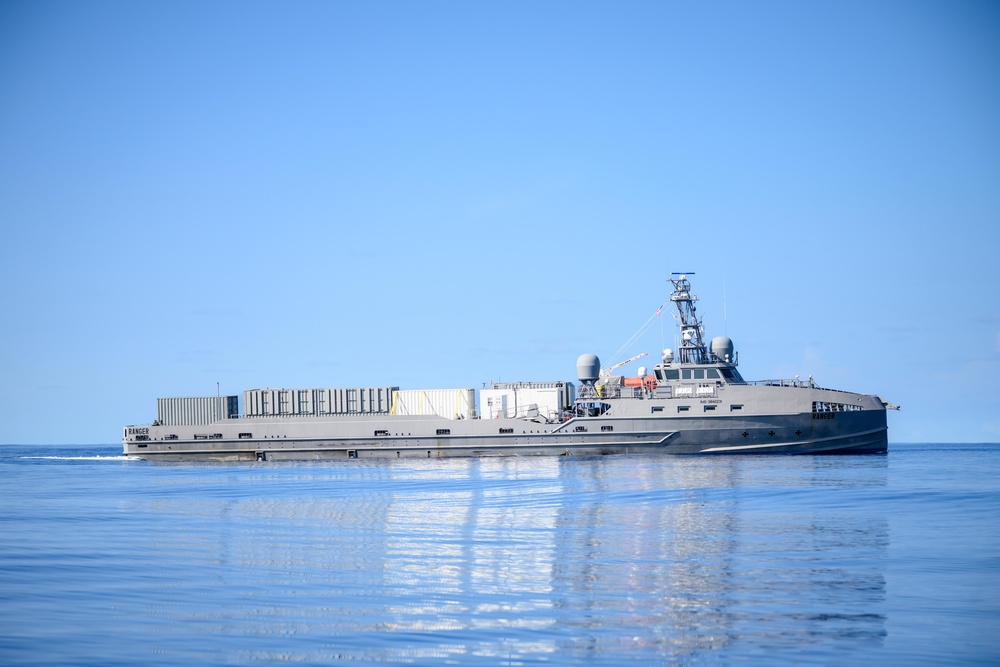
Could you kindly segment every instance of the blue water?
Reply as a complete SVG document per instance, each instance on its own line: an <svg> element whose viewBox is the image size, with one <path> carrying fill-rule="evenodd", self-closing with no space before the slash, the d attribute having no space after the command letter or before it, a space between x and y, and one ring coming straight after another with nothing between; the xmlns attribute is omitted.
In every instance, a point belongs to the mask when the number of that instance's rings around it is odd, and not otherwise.
<svg viewBox="0 0 1000 667"><path fill-rule="evenodd" d="M119 459L119 447L0 446L0 665L414 664L551 665L700 664L999 664L1000 645L1000 445L892 445L888 456L702 458L637 456L218 464L153 464Z"/></svg>

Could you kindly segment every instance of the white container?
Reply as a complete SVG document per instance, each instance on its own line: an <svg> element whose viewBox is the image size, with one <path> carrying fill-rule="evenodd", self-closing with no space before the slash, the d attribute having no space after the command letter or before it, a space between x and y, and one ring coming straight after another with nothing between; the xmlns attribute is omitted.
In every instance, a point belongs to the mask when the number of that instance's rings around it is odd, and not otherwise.
<svg viewBox="0 0 1000 667"><path fill-rule="evenodd" d="M555 420L563 410L569 408L575 400L575 385L567 382L526 382L522 383L494 383L487 389L480 390L480 406L484 418L515 418L540 416Z"/></svg>
<svg viewBox="0 0 1000 667"><path fill-rule="evenodd" d="M391 414L395 415L406 416L434 415L450 419L470 419L476 417L475 402L475 391L470 388L465 389L435 389L413 390L398 390L394 393Z"/></svg>

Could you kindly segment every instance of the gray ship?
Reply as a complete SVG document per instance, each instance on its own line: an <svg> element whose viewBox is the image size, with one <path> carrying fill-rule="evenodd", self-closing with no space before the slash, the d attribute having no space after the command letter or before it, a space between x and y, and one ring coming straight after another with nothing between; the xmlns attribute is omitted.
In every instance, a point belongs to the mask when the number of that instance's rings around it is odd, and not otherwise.
<svg viewBox="0 0 1000 667"><path fill-rule="evenodd" d="M599 455L629 453L696 454L876 454L887 452L887 409L899 409L878 396L821 388L810 379L747 381L739 374L733 342L725 336L714 337L707 346L687 274L673 274L670 300L676 307L681 340L676 352L666 349L650 374L645 367L630 378L612 372L644 354L603 370L596 355L584 353L577 361L579 386L566 382L492 384L479 391L481 414L476 409L475 390L400 390L395 387L296 390L257 389L244 392L245 414L238 415L239 396L157 399L157 419L149 425L123 427L123 455L157 461L255 461L352 458L449 457L550 455Z"/></svg>

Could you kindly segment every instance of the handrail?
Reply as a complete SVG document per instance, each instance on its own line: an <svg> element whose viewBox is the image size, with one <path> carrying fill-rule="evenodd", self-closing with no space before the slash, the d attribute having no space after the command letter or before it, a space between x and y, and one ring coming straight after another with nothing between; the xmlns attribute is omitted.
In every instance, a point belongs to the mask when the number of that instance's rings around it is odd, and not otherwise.
<svg viewBox="0 0 1000 667"><path fill-rule="evenodd" d="M746 381L744 384L758 386L773 386L792 387L815 388L819 388L811 377L807 380L802 380L798 377L791 379L772 379L752 381Z"/></svg>
<svg viewBox="0 0 1000 667"><path fill-rule="evenodd" d="M698 381L690 382L681 382L677 384L662 381L650 396L643 393L641 388L635 387L604 386L601 391L581 389L577 396L577 400L596 400L612 398L630 398L641 399L662 396L665 390L670 393L673 397L677 397L676 387L681 386L689 386L693 388L692 397L698 398L698 386L708 386L712 383ZM784 379L770 379L738 382L730 381L712 384L715 388L727 386L765 386L814 389L843 393L857 393L845 390L833 389L819 386L811 377L805 380L800 378Z"/></svg>

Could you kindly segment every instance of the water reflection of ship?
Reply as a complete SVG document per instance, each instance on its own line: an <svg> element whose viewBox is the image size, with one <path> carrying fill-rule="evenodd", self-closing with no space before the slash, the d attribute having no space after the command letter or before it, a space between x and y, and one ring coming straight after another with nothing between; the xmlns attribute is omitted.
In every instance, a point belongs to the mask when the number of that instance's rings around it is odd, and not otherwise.
<svg viewBox="0 0 1000 667"><path fill-rule="evenodd" d="M569 507L564 520L573 527L566 535L580 535L573 540L597 546L586 561L561 560L559 578L567 583L570 597L608 598L607 604L619 606L624 631L617 640L628 645L655 646L659 652L675 656L713 648L731 640L729 602L732 588L731 554L738 525L731 499L711 498L713 489L733 487L734 468L722 465L697 466L686 460L665 470L660 466L636 465L633 487L621 502L606 503L601 499L614 498L620 480L603 466L592 469L590 479L580 480L600 491L594 495L598 500L581 511ZM610 526L628 526L627 530L616 530L614 539L606 535ZM662 476L665 471L672 475L666 483ZM568 543L568 551L579 548Z"/></svg>
<svg viewBox="0 0 1000 667"><path fill-rule="evenodd" d="M515 653L548 654L558 649L554 636L543 638L536 635L554 627L562 613L552 607L552 591L557 544L556 536L559 505L552 500L563 497L557 459L489 458L448 461L439 468L432 490L399 493L387 514L384 572L385 586L401 594L386 615L394 631L444 632L457 629L474 630L476 655L486 657ZM429 647L423 655L406 654L412 658L440 656L442 651L459 654L474 648L448 638L449 648ZM527 486L518 479L523 477L529 480ZM450 490L442 491L444 481Z"/></svg>
<svg viewBox="0 0 1000 667"><path fill-rule="evenodd" d="M686 656L740 641L757 650L843 638L880 642L885 633L885 617L877 611L885 600L885 579L880 565L889 541L886 519L815 507L775 509L773 497L751 498L761 479L760 462L729 460L623 460L489 459L466 461L453 491L404 496L389 512L384 572L387 584L403 591L435 591L394 607L391 614L398 630L477 629L476 650L500 654L554 652L568 647L606 652L617 642L646 648L661 656ZM788 478L803 486L830 484L828 465L798 460ZM884 460L865 461L874 474L854 484L884 484ZM529 647L512 630L534 630ZM516 480L526 477L529 494Z"/></svg>
<svg viewBox="0 0 1000 667"><path fill-rule="evenodd" d="M253 483L254 489L278 485L265 497L238 494L197 505L167 495L153 503L153 511L189 514L199 526L211 523L213 530L150 535L150 548L180 557L178 567L216 568L220 596L243 590L239 610L219 610L219 623L241 618L247 632L287 632L337 637L337 655L354 659L418 661L452 656L553 658L568 651L604 657L623 651L656 661L692 658L722 646L752 656L777 648L848 638L852 644L881 641L886 629L884 564L890 536L886 519L861 507L823 505L830 486L860 487L885 485L887 460L882 457L799 457L687 458L667 457L515 458L451 459L347 468L320 466L292 474L279 468ZM181 628L189 618L212 619L203 609L180 600L150 612L175 618Z"/></svg>

